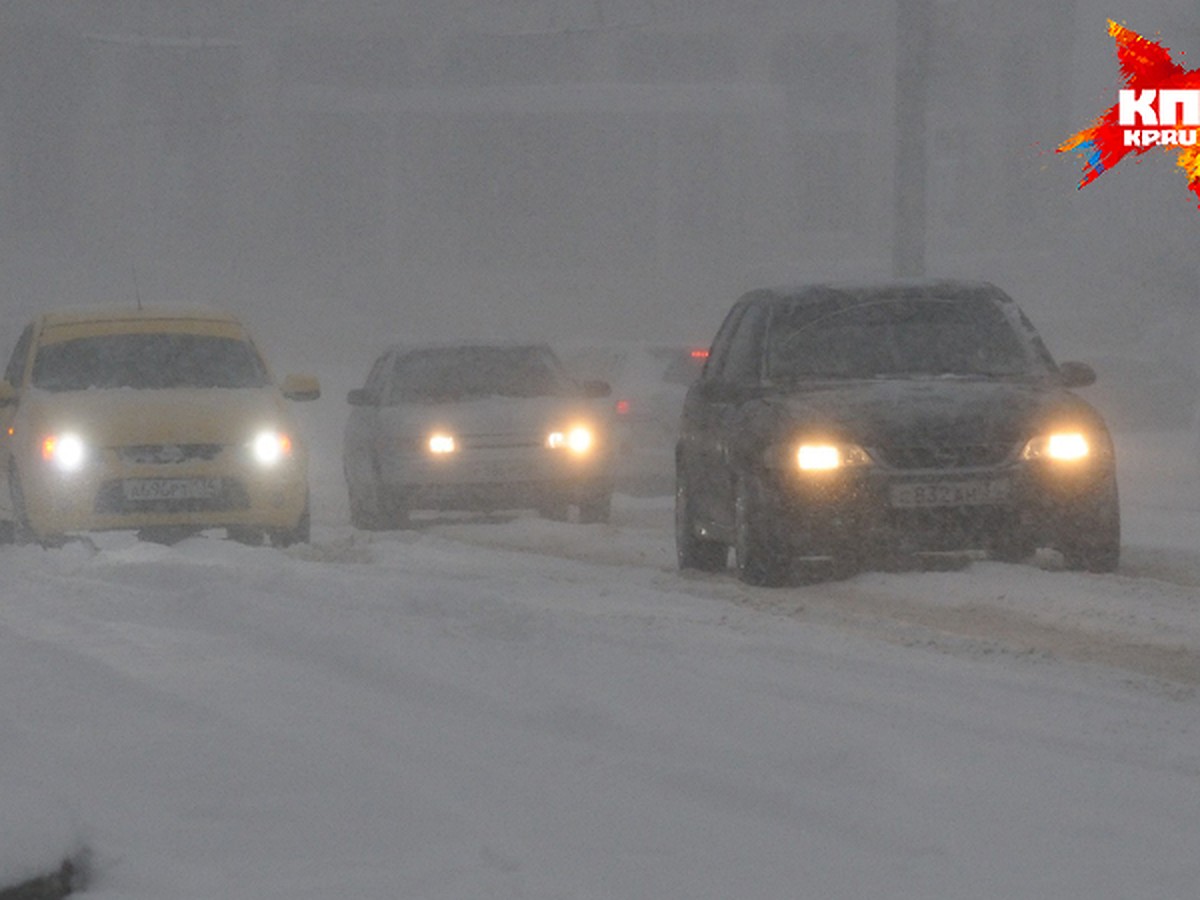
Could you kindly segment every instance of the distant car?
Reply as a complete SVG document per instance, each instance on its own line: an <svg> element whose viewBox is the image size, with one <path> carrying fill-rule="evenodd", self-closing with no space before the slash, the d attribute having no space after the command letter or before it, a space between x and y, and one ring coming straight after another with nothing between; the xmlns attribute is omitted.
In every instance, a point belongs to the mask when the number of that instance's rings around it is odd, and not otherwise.
<svg viewBox="0 0 1200 900"><path fill-rule="evenodd" d="M280 546L309 540L310 524L307 453L284 398L302 401L320 396L315 377L290 376L278 387L258 349L236 317L210 309L103 309L47 313L36 318L21 334L0 382L0 456L9 490L8 524L15 536L52 544L74 533L128 529L166 541L205 529L225 528L234 538L259 543L265 536Z"/></svg>
<svg viewBox="0 0 1200 900"><path fill-rule="evenodd" d="M688 387L700 376L708 352L707 347L628 342L566 347L560 351L569 370L607 381L612 387L616 451L615 480L618 489L638 494L671 493L674 477L674 448L678 435L679 421Z"/></svg>
<svg viewBox="0 0 1200 900"><path fill-rule="evenodd" d="M389 348L375 360L364 387L347 396L352 408L345 430L343 459L352 521L357 527L371 529L402 526L412 510L482 510L532 508L551 518L565 519L574 505L580 522L604 522L610 517L612 489L612 448L609 386L602 382L581 383L570 378L551 349L544 344L481 344Z"/></svg>
<svg viewBox="0 0 1200 900"><path fill-rule="evenodd" d="M688 392L677 453L676 532L679 566L707 570L723 569L731 546L740 578L755 585L785 582L795 564L819 560L848 572L890 556L928 551L983 550L1002 560L1020 560L1039 548L1057 549L1070 569L1110 572L1119 564L1120 526L1113 443L1101 415L1067 388L1087 386L1096 375L1083 363L1056 364L1016 302L991 284L950 280L858 285L814 285L752 291L736 302L718 333L703 376Z"/></svg>

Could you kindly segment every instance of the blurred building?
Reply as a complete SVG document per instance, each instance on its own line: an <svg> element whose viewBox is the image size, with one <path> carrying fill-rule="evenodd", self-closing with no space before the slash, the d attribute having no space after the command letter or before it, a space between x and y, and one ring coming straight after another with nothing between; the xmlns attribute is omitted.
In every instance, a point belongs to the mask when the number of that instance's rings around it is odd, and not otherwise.
<svg viewBox="0 0 1200 900"><path fill-rule="evenodd" d="M302 305L354 294L367 315L387 306L399 289L441 300L458 292L533 293L607 302L622 314L658 298L702 297L716 308L747 283L814 276L888 273L903 172L894 165L898 133L906 127L924 138L924 232L930 270L997 275L1047 252L1070 226L1073 174L1045 173L1054 142L1081 126L1071 99L1080 91L1072 48L1081 15L1073 2L946 0L794 3L787 0L499 0L401 4L366 0L238 3L167 0L7 0L0 15L0 235L9 251L34 244L66 264L87 263L118 294L124 258L173 267L226 285L287 283ZM929 39L918 73L924 92L924 123L897 123L898 9L920 17Z"/></svg>

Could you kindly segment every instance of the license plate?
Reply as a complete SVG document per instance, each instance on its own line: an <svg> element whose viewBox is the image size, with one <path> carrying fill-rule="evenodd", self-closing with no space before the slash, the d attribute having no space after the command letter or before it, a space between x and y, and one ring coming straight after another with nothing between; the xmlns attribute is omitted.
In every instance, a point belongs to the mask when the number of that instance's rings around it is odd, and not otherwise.
<svg viewBox="0 0 1200 900"><path fill-rule="evenodd" d="M890 488L890 502L893 507L911 508L916 507L946 507L996 504L1008 502L1011 492L1011 483L1009 479L993 479L972 481L896 484Z"/></svg>
<svg viewBox="0 0 1200 900"><path fill-rule="evenodd" d="M220 478L163 478L161 479L131 479L123 481L122 486L125 499L141 502L210 499L215 498L221 494L222 484Z"/></svg>

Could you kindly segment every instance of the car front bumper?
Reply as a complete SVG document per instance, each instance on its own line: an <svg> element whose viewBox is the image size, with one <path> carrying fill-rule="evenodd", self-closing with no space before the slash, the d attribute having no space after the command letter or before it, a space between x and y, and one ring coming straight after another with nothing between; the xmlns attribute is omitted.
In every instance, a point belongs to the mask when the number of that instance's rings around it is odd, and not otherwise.
<svg viewBox="0 0 1200 900"><path fill-rule="evenodd" d="M777 475L767 503L776 531L799 556L867 555L997 549L1002 546L1054 547L1065 530L1087 521L1116 487L1113 471L1110 465L1089 465L1070 470L1062 466L1016 463L979 469L903 471L876 467L824 477Z"/></svg>
<svg viewBox="0 0 1200 900"><path fill-rule="evenodd" d="M39 540L77 532L175 527L200 529L234 527L284 531L297 527L308 509L307 467L302 459L293 459L268 470L249 463L229 464L216 460L184 465L127 465L111 460L100 461L77 472L65 473L34 464L21 476L19 489L26 523Z"/></svg>

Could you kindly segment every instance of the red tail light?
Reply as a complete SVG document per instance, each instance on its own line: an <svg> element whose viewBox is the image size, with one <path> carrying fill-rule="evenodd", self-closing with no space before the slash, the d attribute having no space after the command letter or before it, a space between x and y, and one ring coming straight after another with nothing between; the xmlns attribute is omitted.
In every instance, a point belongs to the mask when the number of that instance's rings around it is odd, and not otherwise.
<svg viewBox="0 0 1200 900"><path fill-rule="evenodd" d="M707 359L710 351L706 348L699 348L691 350L690 355L693 359Z"/></svg>
<svg viewBox="0 0 1200 900"><path fill-rule="evenodd" d="M630 401L626 399L622 399L617 401L616 400L615 409L616 414L622 416L629 414L631 405Z"/></svg>

